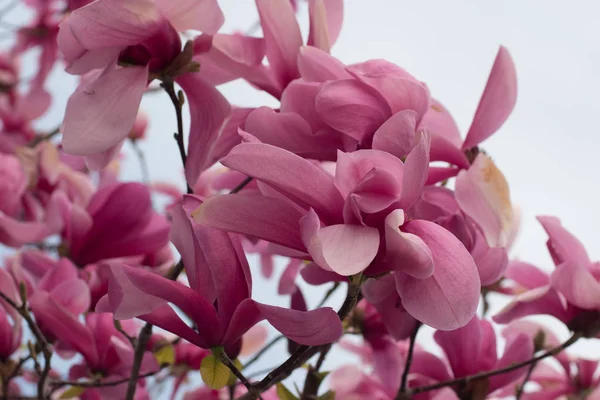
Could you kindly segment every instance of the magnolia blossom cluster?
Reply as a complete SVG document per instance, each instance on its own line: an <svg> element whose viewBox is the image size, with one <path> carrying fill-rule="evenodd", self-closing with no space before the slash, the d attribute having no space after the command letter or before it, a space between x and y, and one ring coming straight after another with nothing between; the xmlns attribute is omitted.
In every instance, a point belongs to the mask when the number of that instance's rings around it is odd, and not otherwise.
<svg viewBox="0 0 600 400"><path fill-rule="evenodd" d="M570 398L600 399L598 361L570 356L564 349L581 338L596 338L600 331L600 263L591 261L578 239L553 216L539 216L556 269L550 275L535 266L508 256L520 222L511 202L508 183L481 144L502 127L515 106L517 94L516 70L508 50L500 46L468 132L462 135L450 113L425 84L399 66L379 58L347 66L330 52L342 29L343 0L255 0L262 34L221 33L225 18L216 0L24 0L21 5L32 17L27 25L18 27L9 48L0 53L0 242L4 247L0 271L0 399L14 399L244 399L547 399ZM168 182L124 182L118 174L122 148L148 140L148 118L139 110L143 96L158 96L156 88L171 100L178 124L173 147L180 151L188 191ZM41 131L37 122L53 103L48 78L61 71L79 77L55 131ZM217 86L240 78L279 101L278 107L239 108L229 103ZM247 369L268 350L266 325L264 320L288 342L289 353L274 369L252 377ZM282 259L287 264L275 285L290 307L260 303L252 298L252 274L260 273L269 279ZM348 291L342 307L308 306L298 283L323 287L324 302L335 289ZM562 343L550 329L523 317L549 314L572 331L571 339ZM321 368L330 349L351 352L361 361L328 371ZM480 306L491 291L509 297L509 305L493 316ZM433 328L437 351L418 342L418 330L423 325ZM21 61L24 54L37 55L34 78L24 78ZM306 380L294 385L280 383L302 365L307 366ZM296 14L308 8L308 34L302 34ZM259 255L260 269L250 268L246 254ZM167 195L169 205L156 207L155 194ZM190 126L183 126L181 115L189 110ZM12 15L8 6L0 17Z"/></svg>

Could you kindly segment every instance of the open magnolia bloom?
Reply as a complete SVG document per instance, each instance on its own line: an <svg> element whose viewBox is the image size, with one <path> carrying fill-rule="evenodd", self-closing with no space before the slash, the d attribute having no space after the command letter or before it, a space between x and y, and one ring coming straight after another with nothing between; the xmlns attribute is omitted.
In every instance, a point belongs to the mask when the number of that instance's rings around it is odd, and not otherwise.
<svg viewBox="0 0 600 400"><path fill-rule="evenodd" d="M259 322L266 319L279 331L295 342L308 345L318 345L335 341L342 333L341 323L336 313L329 307L304 312L261 304L251 299L252 280L246 258L237 235L199 225L190 220L189 213L199 205L200 200L188 195L182 205L173 208L171 239L180 252L190 283L190 287L154 274L121 264L112 264L111 269L112 275L109 283L108 294L98 302L97 310L113 312L116 319L127 319L137 317L173 333L200 347L207 349L222 346L230 357L236 357L240 350L242 335ZM177 307L197 325L197 331L189 327L172 308L169 303Z"/></svg>
<svg viewBox="0 0 600 400"><path fill-rule="evenodd" d="M226 195L209 198L193 214L195 220L205 225L253 236L287 248L281 249L283 254L311 260L325 271L347 276L363 272L367 275L374 275L393 270L397 290L404 308L417 319L438 329L454 329L467 323L475 313L479 299L480 279L473 259L462 243L449 231L437 224L426 220L413 219L409 211L421 194L427 177L429 139L425 131L404 162L389 153L375 150L362 150L351 153L339 152L335 178L313 163L281 148L253 141L236 146L222 162L226 166L258 179L263 195Z"/></svg>

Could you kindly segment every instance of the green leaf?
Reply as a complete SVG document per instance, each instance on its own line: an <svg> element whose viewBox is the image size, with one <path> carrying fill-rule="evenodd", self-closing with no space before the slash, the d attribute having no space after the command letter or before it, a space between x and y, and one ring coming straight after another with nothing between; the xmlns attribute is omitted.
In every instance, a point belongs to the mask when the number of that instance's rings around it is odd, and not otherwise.
<svg viewBox="0 0 600 400"><path fill-rule="evenodd" d="M236 375L232 372L231 371L230 376L227 385L230 386L235 384L237 380L237 379ZM233 362L233 363L238 370L241 371L243 366L239 360L240 359L235 359Z"/></svg>
<svg viewBox="0 0 600 400"><path fill-rule="evenodd" d="M281 383L277 383L276 388L276 392L280 400L298 400L298 398L292 393Z"/></svg>
<svg viewBox="0 0 600 400"><path fill-rule="evenodd" d="M66 390L60 395L59 399L69 399L74 398L79 396L85 392L86 388L79 386L72 386Z"/></svg>
<svg viewBox="0 0 600 400"><path fill-rule="evenodd" d="M317 398L320 400L335 400L335 392L334 392L330 390Z"/></svg>
<svg viewBox="0 0 600 400"><path fill-rule="evenodd" d="M229 380L230 374L230 369L213 355L211 353L202 360L200 368L200 374L205 384L212 389L217 390L226 386Z"/></svg>
<svg viewBox="0 0 600 400"><path fill-rule="evenodd" d="M159 365L171 365L175 363L175 351L173 345L169 344L162 347L155 351L154 355Z"/></svg>

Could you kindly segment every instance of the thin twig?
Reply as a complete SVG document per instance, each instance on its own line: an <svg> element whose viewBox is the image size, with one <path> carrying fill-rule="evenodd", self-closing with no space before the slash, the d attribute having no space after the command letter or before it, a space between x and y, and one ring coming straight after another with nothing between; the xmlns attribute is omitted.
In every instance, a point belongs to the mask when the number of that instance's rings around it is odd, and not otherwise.
<svg viewBox="0 0 600 400"><path fill-rule="evenodd" d="M400 387L396 399L399 400L403 398L406 388L409 373L412 362L416 341L416 337L418 333L421 323L417 322L415 327L412 332L409 341L409 347L407 357L405 364L404 370L402 374Z"/></svg>
<svg viewBox="0 0 600 400"><path fill-rule="evenodd" d="M91 382L83 381L56 381L49 383L56 388L67 386L71 386L84 388L88 388L109 387L120 385L126 383L130 381L130 377L126 377L118 380L108 381L89 381ZM155 371L139 375L138 378L141 379L148 377L154 376L164 368L162 365L161 368Z"/></svg>
<svg viewBox="0 0 600 400"><path fill-rule="evenodd" d="M225 352L224 350L219 354L219 358L242 383L249 391L253 385L249 381L244 375L237 367Z"/></svg>
<svg viewBox="0 0 600 400"><path fill-rule="evenodd" d="M150 183L150 176L149 169L146 158L143 151L139 145L137 140L131 140L132 147L139 161L142 177L142 182L147 185Z"/></svg>
<svg viewBox="0 0 600 400"><path fill-rule="evenodd" d="M522 383L519 385L517 387L515 398L516 400L520 400L522 397L524 393L524 389L526 384L529 380L531 376L533 371L535 368L537 364L537 362L533 362L535 363L531 363L525 376Z"/></svg>
<svg viewBox="0 0 600 400"><path fill-rule="evenodd" d="M238 191L240 191L252 181L253 179L252 177L248 176L234 188L228 193L233 194L240 192Z"/></svg>
<svg viewBox="0 0 600 400"><path fill-rule="evenodd" d="M285 361L277 368L271 372L259 382L252 386L252 390L238 398L238 400L253 400L257 399L258 395L268 389L273 385L281 381L291 374L291 372L307 361L313 356L326 348L329 344L318 346L309 346L305 345L299 346L297 350ZM362 277L357 277L354 281L349 284L346 298L337 314L341 321L344 321L349 314L354 308L357 303L360 296L360 290L362 282Z"/></svg>
<svg viewBox="0 0 600 400"><path fill-rule="evenodd" d="M452 386L493 376L513 371L520 368L536 363L542 359L556 355L573 344L584 335L580 332L575 332L566 342L531 359L496 370L482 372L477 374L467 376L430 385L415 388L409 391L412 394L416 394L438 389L449 386Z"/></svg>
<svg viewBox="0 0 600 400"><path fill-rule="evenodd" d="M125 400L133 400L134 398L140 371L142 361L144 353L145 353L147 344L151 336L152 332L153 325L147 323L142 329L138 336L136 345L135 350L133 363L131 372L131 376L129 377L127 390Z"/></svg>
<svg viewBox="0 0 600 400"><path fill-rule="evenodd" d="M281 340L285 338L285 336L283 335L279 335L273 339L267 344L257 353L246 363L244 364L243 369L246 369L260 359L260 357L266 353L269 349Z"/></svg>
<svg viewBox="0 0 600 400"><path fill-rule="evenodd" d="M320 308L324 306L325 303L337 289L340 285L340 282L335 282L333 286L328 290L321 301L316 307L316 308Z"/></svg>
<svg viewBox="0 0 600 400"><path fill-rule="evenodd" d="M34 148L35 147L39 144L43 142L51 139L55 136L60 133L60 126L54 129L50 132L46 134L38 135L29 142L27 146L30 148Z"/></svg>
<svg viewBox="0 0 600 400"><path fill-rule="evenodd" d="M308 371L302 392L300 396L300 400L310 400L316 398L318 391L323 379L323 377L319 375L319 371L322 366L327 355L331 349L331 343L322 349L320 353L319 357L314 367L310 366L308 367Z"/></svg>

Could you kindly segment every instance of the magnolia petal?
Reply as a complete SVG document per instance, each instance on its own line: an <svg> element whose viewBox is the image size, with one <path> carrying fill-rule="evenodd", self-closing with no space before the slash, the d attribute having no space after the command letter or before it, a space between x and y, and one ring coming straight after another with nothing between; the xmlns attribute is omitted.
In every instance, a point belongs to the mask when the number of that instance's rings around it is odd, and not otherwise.
<svg viewBox="0 0 600 400"><path fill-rule="evenodd" d="M512 260L508 265L506 272L505 277L514 281L526 289L532 289L549 285L550 281L549 276L538 268L528 263L516 260Z"/></svg>
<svg viewBox="0 0 600 400"><path fill-rule="evenodd" d="M403 184L402 197L399 206L405 209L409 209L421 195L428 177L429 154L430 144L430 136L428 132L421 131L418 135L418 142L407 157L404 166Z"/></svg>
<svg viewBox="0 0 600 400"><path fill-rule="evenodd" d="M199 223L216 228L249 235L303 252L306 250L300 236L298 221L304 216L296 208L279 199L239 193L235 194L217 196L205 200L201 206L191 214L194 220Z"/></svg>
<svg viewBox="0 0 600 400"><path fill-rule="evenodd" d="M456 146L447 139L446 138L436 134L431 134L431 146L430 155L431 161L445 161L455 165L461 168L468 169L470 164L464 153L459 146Z"/></svg>
<svg viewBox="0 0 600 400"><path fill-rule="evenodd" d="M532 315L551 315L566 323L570 320L571 316L567 309L564 301L555 289L550 286L542 286L518 295L514 297L510 303L493 316L493 320L498 323L507 323L522 317Z"/></svg>
<svg viewBox="0 0 600 400"><path fill-rule="evenodd" d="M130 0L126 1L116 0L104 0L93 2L72 12L69 19L69 25L73 34L85 49L93 50L99 48L117 46L124 47L138 44L153 36L160 27L159 22L163 18L154 0Z"/></svg>
<svg viewBox="0 0 600 400"><path fill-rule="evenodd" d="M230 117L226 122L218 138L217 138L210 155L210 159L206 163L206 165L212 165L219 161L231 151L231 149L241 142L241 138L238 132L238 129L244 126L247 117L255 108L248 108L232 107Z"/></svg>
<svg viewBox="0 0 600 400"><path fill-rule="evenodd" d="M404 110L395 114L386 121L378 128L373 137L372 149L385 151L403 160L408 155L415 145L415 134L417 114L412 110Z"/></svg>
<svg viewBox="0 0 600 400"><path fill-rule="evenodd" d="M586 265L590 264L590 260L586 250L582 243L572 234L562 226L559 219L555 217L543 216L538 216L537 219L542 225L549 237L548 243L548 247L552 257L556 265L562 264L564 261L578 263L582 265Z"/></svg>
<svg viewBox="0 0 600 400"><path fill-rule="evenodd" d="M430 106L421 121L420 128L426 128L434 135L440 136L452 144L455 148L459 149L462 143L462 139L457 125L449 111L437 100L432 98Z"/></svg>
<svg viewBox="0 0 600 400"><path fill-rule="evenodd" d="M383 98L366 85L355 79L345 79L325 83L315 99L315 107L321 119L332 128L341 132L359 141L367 140L377 129L384 122L388 119L391 114L390 109Z"/></svg>
<svg viewBox="0 0 600 400"><path fill-rule="evenodd" d="M212 34L217 32L224 22L224 16L216 0L180 0L176 2L169 0L155 0L158 7L177 31L181 32L187 30L192 29Z"/></svg>
<svg viewBox="0 0 600 400"><path fill-rule="evenodd" d="M517 97L517 80L515 67L512 59L507 49L501 46L498 52L476 112L462 147L464 150L475 146L482 142L490 136L500 128L509 116L515 106Z"/></svg>
<svg viewBox="0 0 600 400"><path fill-rule="evenodd" d="M353 77L347 72L343 63L326 52L316 47L308 46L302 46L298 58L298 67L300 74L305 81L324 82L329 80L346 79Z"/></svg>
<svg viewBox="0 0 600 400"><path fill-rule="evenodd" d="M64 121L63 134L63 148L65 152L75 155L91 155L109 150L127 137L134 124L142 96L147 86L148 74L148 67L126 67L106 70L95 80L86 84L82 82L68 100Z"/></svg>
<svg viewBox="0 0 600 400"><path fill-rule="evenodd" d="M571 261L567 261L557 267L551 276L551 285L564 295L569 302L579 307L592 310L600 308L600 283L588 268L584 265Z"/></svg>
<svg viewBox="0 0 600 400"><path fill-rule="evenodd" d="M433 274L434 268L434 264L431 251L424 241L416 235L409 233L401 232L400 227L405 223L404 210L398 209L389 214L385 220L386 262L390 268L404 273L418 279L424 279L429 277Z"/></svg>
<svg viewBox="0 0 600 400"><path fill-rule="evenodd" d="M379 233L376 228L345 224L327 226L322 228L314 226L313 219L317 216L312 209L300 222L303 240L310 254L316 263L327 270L331 270L341 275L350 276L362 271L368 267L375 257L379 248Z"/></svg>
<svg viewBox="0 0 600 400"><path fill-rule="evenodd" d="M463 211L477 223L482 230L490 247L506 247L512 231L513 217L513 211L508 184L504 176L487 155L480 153L467 171L462 171L457 175L455 194L456 200Z"/></svg>
<svg viewBox="0 0 600 400"><path fill-rule="evenodd" d="M430 249L434 263L435 270L432 276L426 279L417 279L401 273L396 273L396 286L403 305L409 313L422 322L439 330L453 330L465 325L475 314L479 302L480 288L480 281L476 266L471 256L460 241L449 232L438 225L428 221L415 220L403 225L403 231L415 234L421 238Z"/></svg>
<svg viewBox="0 0 600 400"><path fill-rule="evenodd" d="M290 152L270 145L258 143L244 143L235 147L222 161L223 165L246 174L271 186L299 205L314 208L318 214L328 220L337 220L343 205L342 198L335 186L332 177L316 165Z"/></svg>
<svg viewBox="0 0 600 400"><path fill-rule="evenodd" d="M475 315L466 325L458 329L451 331L439 331L435 332L434 337L435 341L443 350L450 364L455 377L461 377L480 372L478 360L482 355L481 348L483 338L479 318Z"/></svg>
<svg viewBox="0 0 600 400"><path fill-rule="evenodd" d="M301 268L304 264L302 260L296 259L290 259L285 269L280 278L280 281L278 287L278 294L283 295L293 294L297 287L295 281L298 274Z"/></svg>
<svg viewBox="0 0 600 400"><path fill-rule="evenodd" d="M529 360L534 355L534 343L527 335L523 334L517 336L512 340L507 343L503 356L498 362L495 367L495 369L500 369ZM503 387L516 380L526 373L528 366L524 366L524 367L502 374L495 375L489 378L489 391L491 392L499 388Z"/></svg>
<svg viewBox="0 0 600 400"><path fill-rule="evenodd" d="M295 15L294 11L289 1L271 0L256 0L261 25L266 43L266 52L269 63L273 70L281 88L286 87L289 82L298 77L297 61L297 57L299 50L302 45L302 39L300 31Z"/></svg>
<svg viewBox="0 0 600 400"><path fill-rule="evenodd" d="M190 132L188 148L188 155L185 166L187 182L190 186L194 185L201 172L210 166L208 163L214 146L231 112L230 104L219 91L203 79L199 73L189 73L178 77L176 80L186 94L190 109Z"/></svg>

